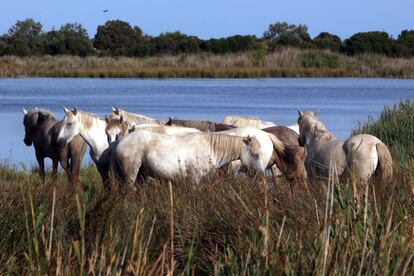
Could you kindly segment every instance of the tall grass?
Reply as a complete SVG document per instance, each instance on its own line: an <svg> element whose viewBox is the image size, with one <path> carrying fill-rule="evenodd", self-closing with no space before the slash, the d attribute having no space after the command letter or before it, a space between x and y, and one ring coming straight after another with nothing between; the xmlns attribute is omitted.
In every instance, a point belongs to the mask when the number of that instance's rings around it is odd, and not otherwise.
<svg viewBox="0 0 414 276"><path fill-rule="evenodd" d="M213 176L196 185L184 181L176 184L160 183L145 184L134 193L123 187L118 192L109 194L103 189L96 171L92 166L82 170L81 179L84 188L77 190L68 183L62 174L43 185L35 173L11 169L5 166L0 169L0 274L135 274L139 275L152 274L256 274L381 274L413 275L414 271L414 180L413 167L405 166L396 158L395 177L389 182L372 182L367 185L364 198L354 190L355 184L352 179L339 180L335 177L308 184L289 185L281 180L275 183L266 179L253 180L242 177L235 179L229 176Z"/></svg>
<svg viewBox="0 0 414 276"><path fill-rule="evenodd" d="M172 56L161 56L140 58L118 57L98 57L92 56L83 58L75 56L42 56L22 57L8 56L0 57L0 77L95 77L99 78L112 77L162 78L169 77L211 78L228 77L232 78L259 77L385 77L414 78L414 59L389 58L379 55L362 55L352 57L323 50L312 50L284 49L277 52L265 55L258 55L254 52L219 55L215 55L203 53L199 54Z"/></svg>
<svg viewBox="0 0 414 276"><path fill-rule="evenodd" d="M399 159L405 161L414 159L414 102L407 100L403 100L391 107L385 107L378 120L370 118L368 122L354 130L354 134L363 133L369 133L378 137L385 143L395 149L398 154Z"/></svg>

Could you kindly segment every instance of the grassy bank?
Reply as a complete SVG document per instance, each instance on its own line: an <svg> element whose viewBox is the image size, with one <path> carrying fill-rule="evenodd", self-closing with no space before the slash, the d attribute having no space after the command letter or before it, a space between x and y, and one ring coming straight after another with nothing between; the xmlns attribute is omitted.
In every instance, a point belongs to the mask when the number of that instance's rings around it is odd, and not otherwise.
<svg viewBox="0 0 414 276"><path fill-rule="evenodd" d="M414 78L414 59L405 59L389 58L378 55L362 55L353 57L321 50L309 50L286 49L266 55L254 52L247 53L220 55L201 54L177 56L168 56L141 58L135 58L121 57L117 58L107 57L89 57L83 58L75 56L44 56L22 57L8 56L0 57L0 77L89 77L104 78L109 77L132 78L237 78L270 77L375 77L398 78Z"/></svg>
<svg viewBox="0 0 414 276"><path fill-rule="evenodd" d="M138 193L127 191L108 195L102 189L98 175L94 168L87 168L82 171L83 190L71 188L63 175L45 184L39 183L37 175L32 172L18 172L5 166L0 169L0 274L10 273L21 274L60 274L69 275L82 273L95 274L133 273L138 274L198 274L294 274L385 274L412 275L414 271L414 156L410 153L401 161L393 149L395 157L395 177L388 183L370 183L366 189L366 196L362 197L355 191L352 178L339 181L332 179L306 185L296 185L292 187L282 181L276 184L260 180L254 181L244 178L234 179L224 176L207 179L197 186L190 183L174 184L171 189L165 184L149 184L141 186ZM397 132L413 128L412 124L396 128ZM381 121L383 128L388 126L386 116ZM407 141L408 135L400 140L392 140L398 143ZM391 144L392 149L399 146Z"/></svg>

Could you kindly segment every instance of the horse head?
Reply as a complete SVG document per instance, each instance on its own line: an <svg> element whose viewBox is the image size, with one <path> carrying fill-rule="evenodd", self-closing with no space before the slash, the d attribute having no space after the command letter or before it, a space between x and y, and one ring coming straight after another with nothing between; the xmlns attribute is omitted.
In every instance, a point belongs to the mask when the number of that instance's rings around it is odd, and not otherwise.
<svg viewBox="0 0 414 276"><path fill-rule="evenodd" d="M24 142L27 146L31 146L33 140L32 136L35 130L38 123L39 112L36 110L27 111L24 107L23 109L23 115L24 113L23 123L25 130L25 135L23 140Z"/></svg>
<svg viewBox="0 0 414 276"><path fill-rule="evenodd" d="M262 154L261 147L259 141L255 137L248 136L245 138L243 138L243 147L241 155L241 160L243 164L247 167L249 171L254 172L264 173L264 172L263 168L266 167L262 163Z"/></svg>
<svg viewBox="0 0 414 276"><path fill-rule="evenodd" d="M128 126L127 122L123 121L123 117L122 115L117 119L110 119L106 116L105 119L107 124L105 130L107 137L109 145L110 144L118 140L130 132ZM135 125L134 128L135 130Z"/></svg>
<svg viewBox="0 0 414 276"><path fill-rule="evenodd" d="M59 132L57 141L62 147L72 141L73 138L80 133L81 124L80 119L80 114L76 106L73 110L68 110L67 108L63 107L65 114L60 131Z"/></svg>

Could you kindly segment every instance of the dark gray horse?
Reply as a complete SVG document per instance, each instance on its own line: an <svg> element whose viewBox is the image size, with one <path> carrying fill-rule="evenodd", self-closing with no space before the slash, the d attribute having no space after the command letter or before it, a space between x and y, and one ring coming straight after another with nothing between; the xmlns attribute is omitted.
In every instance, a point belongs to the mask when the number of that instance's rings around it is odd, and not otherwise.
<svg viewBox="0 0 414 276"><path fill-rule="evenodd" d="M86 150L87 145L80 136L75 137L71 143L63 147L58 145L57 140L58 135L62 122L57 120L55 116L51 112L44 109L36 109L38 108L28 111L23 108L24 117L23 122L25 129L24 143L28 146L34 145L35 153L39 166L39 173L43 183L45 180L45 176L44 159L47 157L53 160L53 169L52 176L56 176L57 172L58 162L60 162L63 169L67 172L70 183L76 184L78 180L82 160Z"/></svg>

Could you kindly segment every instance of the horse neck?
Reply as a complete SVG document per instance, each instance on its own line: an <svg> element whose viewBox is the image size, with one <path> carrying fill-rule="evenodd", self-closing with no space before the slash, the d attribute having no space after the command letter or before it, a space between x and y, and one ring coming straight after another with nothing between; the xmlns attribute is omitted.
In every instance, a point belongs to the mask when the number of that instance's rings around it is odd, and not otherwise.
<svg viewBox="0 0 414 276"><path fill-rule="evenodd" d="M243 145L243 141L241 137L233 136L222 134L207 134L209 138L210 142L211 150L214 156L216 157L215 161L215 165L219 167L232 161L239 160L241 157L241 153Z"/></svg>
<svg viewBox="0 0 414 276"><path fill-rule="evenodd" d="M311 155L313 151L318 149L321 145L322 146L326 143L333 140L337 140L335 136L328 130L323 126L325 128L321 129L316 129L315 126L314 127L311 131L312 135L308 138L307 137L306 146L309 154Z"/></svg>
<svg viewBox="0 0 414 276"><path fill-rule="evenodd" d="M91 148L93 152L95 160L93 161L97 161L105 150L109 147L105 130L106 126L106 122L103 120L88 114L81 113L80 120L81 125L80 134L81 136Z"/></svg>

